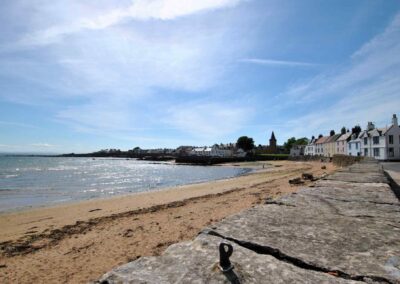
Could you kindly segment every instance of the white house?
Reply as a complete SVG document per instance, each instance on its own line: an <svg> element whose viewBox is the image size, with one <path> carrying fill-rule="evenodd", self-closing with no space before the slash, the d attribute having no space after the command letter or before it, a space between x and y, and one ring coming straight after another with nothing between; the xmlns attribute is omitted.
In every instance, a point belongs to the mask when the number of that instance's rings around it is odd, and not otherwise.
<svg viewBox="0 0 400 284"><path fill-rule="evenodd" d="M316 151L316 146L315 142L318 140L314 138L312 138L309 143L308 146L307 144L304 150L304 155L307 155L314 156Z"/></svg>
<svg viewBox="0 0 400 284"><path fill-rule="evenodd" d="M347 155L348 153L348 149L347 144L349 143L346 141L350 138L351 134L352 133L348 132L346 133L341 135L336 141L336 147L335 152L336 154Z"/></svg>
<svg viewBox="0 0 400 284"><path fill-rule="evenodd" d="M232 157L233 155L233 151L229 149L225 149L221 148L217 145L213 145L212 147L199 147L195 148L190 151L189 155L196 156L219 157Z"/></svg>
<svg viewBox="0 0 400 284"><path fill-rule="evenodd" d="M392 125L382 128L375 128L374 124L370 122L368 123L367 130L360 134L361 144L361 155L367 157L372 157L379 160L400 160L400 128L399 128L397 116L394 114L392 118Z"/></svg>
<svg viewBox="0 0 400 284"><path fill-rule="evenodd" d="M290 156L302 156L304 155L304 151L306 146L304 145L293 145L291 149L290 150Z"/></svg>
<svg viewBox="0 0 400 284"><path fill-rule="evenodd" d="M387 136L386 143L387 154L386 159L389 160L400 160L400 128L398 124L398 119L396 115L397 114L393 114L392 121L392 125L390 126L386 132L386 138Z"/></svg>
<svg viewBox="0 0 400 284"><path fill-rule="evenodd" d="M354 132L351 136L351 137L347 144L347 154L351 156L361 156L361 139L358 137L362 134L360 133L358 133L358 135L355 133Z"/></svg>

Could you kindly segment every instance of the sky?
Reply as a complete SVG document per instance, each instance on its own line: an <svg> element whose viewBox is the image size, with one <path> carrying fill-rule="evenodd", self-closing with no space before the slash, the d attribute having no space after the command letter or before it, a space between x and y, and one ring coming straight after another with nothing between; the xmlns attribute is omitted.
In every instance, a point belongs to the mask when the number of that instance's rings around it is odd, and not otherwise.
<svg viewBox="0 0 400 284"><path fill-rule="evenodd" d="M350 128L357 124L364 128L369 120L380 126L390 125L392 114L400 115L400 0L275 0L79 0L51 1L3 0L0 10L0 152L78 153L110 148L131 149L137 146L144 148L173 148L183 145L206 145L234 142L242 135L252 137L256 144L266 145L273 130L280 145L291 137L308 137L328 134L332 128L338 132L342 126Z"/></svg>

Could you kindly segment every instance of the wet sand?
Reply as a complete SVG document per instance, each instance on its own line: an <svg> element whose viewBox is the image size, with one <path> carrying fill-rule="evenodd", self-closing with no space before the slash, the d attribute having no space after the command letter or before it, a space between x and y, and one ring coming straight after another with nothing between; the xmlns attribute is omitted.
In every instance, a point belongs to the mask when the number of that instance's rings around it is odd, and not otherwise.
<svg viewBox="0 0 400 284"><path fill-rule="evenodd" d="M299 162L277 161L233 164L229 166L253 167L258 171L244 176L223 180L177 187L154 192L135 194L107 199L101 199L46 208L40 208L0 215L0 283L84 283L97 279L112 268L143 256L158 255L172 243L192 239L203 228L228 216L261 203L267 198L272 198L298 190L301 186L289 185L288 180L300 176L305 172L313 173L317 177L333 171L334 165L317 162ZM320 169L323 164L328 169Z"/></svg>

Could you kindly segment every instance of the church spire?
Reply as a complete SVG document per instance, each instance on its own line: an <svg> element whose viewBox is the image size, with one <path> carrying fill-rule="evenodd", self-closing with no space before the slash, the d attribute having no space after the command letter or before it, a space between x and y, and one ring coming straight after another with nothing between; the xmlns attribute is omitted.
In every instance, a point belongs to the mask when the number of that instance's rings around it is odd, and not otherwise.
<svg viewBox="0 0 400 284"><path fill-rule="evenodd" d="M270 140L272 140L276 141L276 140L273 130L271 136Z"/></svg>

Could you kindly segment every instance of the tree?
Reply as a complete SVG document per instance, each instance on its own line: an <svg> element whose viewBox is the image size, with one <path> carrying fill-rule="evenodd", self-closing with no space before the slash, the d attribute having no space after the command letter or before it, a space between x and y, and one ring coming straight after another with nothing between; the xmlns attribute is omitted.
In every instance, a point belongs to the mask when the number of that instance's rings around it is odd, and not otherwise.
<svg viewBox="0 0 400 284"><path fill-rule="evenodd" d="M333 130L330 131L330 136L331 136L335 135L335 131Z"/></svg>
<svg viewBox="0 0 400 284"><path fill-rule="evenodd" d="M356 134L357 137L359 134L362 130L360 126L358 125L356 125L356 126L352 128L352 134Z"/></svg>
<svg viewBox="0 0 400 284"><path fill-rule="evenodd" d="M297 139L295 143L295 145L307 145L309 143L309 139L305 137L304 137Z"/></svg>
<svg viewBox="0 0 400 284"><path fill-rule="evenodd" d="M346 134L346 128L343 126L341 129L341 134L343 134L341 135Z"/></svg>
<svg viewBox="0 0 400 284"><path fill-rule="evenodd" d="M318 138L322 138L324 136L321 134L319 134Z"/></svg>
<svg viewBox="0 0 400 284"><path fill-rule="evenodd" d="M247 152L253 149L254 147L254 142L253 138L251 138L246 136L242 136L240 137L239 137L236 144L237 144L237 147L242 149Z"/></svg>
<svg viewBox="0 0 400 284"><path fill-rule="evenodd" d="M307 145L309 143L309 139L305 137L304 137L297 139L294 137L292 137L288 139L287 142L283 143L285 144L283 146L288 153L293 146L294 145Z"/></svg>
<svg viewBox="0 0 400 284"><path fill-rule="evenodd" d="M288 153L292 147L296 142L296 138L294 137L292 137L288 139L287 142L285 142L283 146Z"/></svg>

